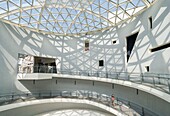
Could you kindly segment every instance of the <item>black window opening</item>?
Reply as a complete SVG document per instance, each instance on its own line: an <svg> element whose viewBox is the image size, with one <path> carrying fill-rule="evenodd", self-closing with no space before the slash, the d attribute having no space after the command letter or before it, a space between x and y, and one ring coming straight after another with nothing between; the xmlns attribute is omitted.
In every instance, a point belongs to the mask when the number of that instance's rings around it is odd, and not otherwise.
<svg viewBox="0 0 170 116"><path fill-rule="evenodd" d="M166 48L170 47L170 43L165 43L167 44L161 45L160 46L150 49L151 52L154 52L165 49Z"/></svg>
<svg viewBox="0 0 170 116"><path fill-rule="evenodd" d="M84 44L85 48L85 51L89 51L89 40L85 40L85 46Z"/></svg>
<svg viewBox="0 0 170 116"><path fill-rule="evenodd" d="M126 38L127 46L127 63L129 60L129 58L131 54L133 48L137 37L139 32L138 32L134 34L129 36Z"/></svg>
<svg viewBox="0 0 170 116"><path fill-rule="evenodd" d="M99 60L99 66L104 66L104 61L103 60Z"/></svg>
<svg viewBox="0 0 170 116"><path fill-rule="evenodd" d="M149 66L145 66L147 72L149 72Z"/></svg>
<svg viewBox="0 0 170 116"><path fill-rule="evenodd" d="M152 23L152 17L149 17L149 20L150 28L151 30L153 26Z"/></svg>
<svg viewBox="0 0 170 116"><path fill-rule="evenodd" d="M116 40L114 40L113 39L112 44L116 44Z"/></svg>

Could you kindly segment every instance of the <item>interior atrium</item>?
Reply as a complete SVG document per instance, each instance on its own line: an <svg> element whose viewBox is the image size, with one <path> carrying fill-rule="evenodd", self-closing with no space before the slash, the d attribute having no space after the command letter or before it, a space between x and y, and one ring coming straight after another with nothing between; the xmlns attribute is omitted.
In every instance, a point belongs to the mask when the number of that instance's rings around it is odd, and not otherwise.
<svg viewBox="0 0 170 116"><path fill-rule="evenodd" d="M170 4L169 0L0 0L0 93L0 116L93 116L170 116L170 21Z"/></svg>

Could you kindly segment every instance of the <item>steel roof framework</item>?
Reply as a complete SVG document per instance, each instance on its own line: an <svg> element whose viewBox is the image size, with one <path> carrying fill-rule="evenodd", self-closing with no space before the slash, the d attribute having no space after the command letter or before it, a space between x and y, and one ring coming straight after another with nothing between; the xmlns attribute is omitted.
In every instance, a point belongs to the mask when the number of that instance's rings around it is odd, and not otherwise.
<svg viewBox="0 0 170 116"><path fill-rule="evenodd" d="M30 29L33 31L47 33L47 34L68 35L77 35L90 33L110 28L123 22L137 15L152 5L156 0L0 0L0 19L5 22L18 26Z"/></svg>

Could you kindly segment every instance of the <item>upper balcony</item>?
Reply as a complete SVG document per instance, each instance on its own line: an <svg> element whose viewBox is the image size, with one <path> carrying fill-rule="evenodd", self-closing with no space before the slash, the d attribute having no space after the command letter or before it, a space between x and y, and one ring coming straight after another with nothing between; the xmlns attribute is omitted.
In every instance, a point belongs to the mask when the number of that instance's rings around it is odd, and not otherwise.
<svg viewBox="0 0 170 116"><path fill-rule="evenodd" d="M47 66L43 65L45 66L32 66L22 67L23 69L22 71L18 72L17 77L18 80L34 80L51 79L56 77L63 78L81 79L99 81L103 81L111 83L115 83L118 82L117 80L135 83L145 85L150 87L155 88L164 92L169 93L170 93L170 74L165 74L147 73L136 73L122 72L98 71L87 71L83 70L77 71L67 70L57 69L56 66Z"/></svg>

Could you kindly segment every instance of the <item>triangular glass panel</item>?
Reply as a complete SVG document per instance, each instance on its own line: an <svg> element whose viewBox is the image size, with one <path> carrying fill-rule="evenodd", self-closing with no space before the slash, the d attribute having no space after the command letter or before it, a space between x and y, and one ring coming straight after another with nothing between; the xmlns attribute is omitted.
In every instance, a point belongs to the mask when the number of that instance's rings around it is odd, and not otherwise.
<svg viewBox="0 0 170 116"><path fill-rule="evenodd" d="M115 23L119 23L121 20L122 19L118 17L117 16L116 21Z"/></svg>
<svg viewBox="0 0 170 116"><path fill-rule="evenodd" d="M32 2L34 0L25 0L29 5L33 5Z"/></svg>
<svg viewBox="0 0 170 116"><path fill-rule="evenodd" d="M137 6L139 7L144 6L146 5L142 2L144 1L139 1L138 5Z"/></svg>
<svg viewBox="0 0 170 116"><path fill-rule="evenodd" d="M47 26L47 27L51 32L53 30L53 26L52 25L48 23Z"/></svg>
<svg viewBox="0 0 170 116"><path fill-rule="evenodd" d="M21 2L22 2L20 7L26 7L31 6L29 3L24 0L21 0Z"/></svg>
<svg viewBox="0 0 170 116"><path fill-rule="evenodd" d="M8 9L6 0L5 2L0 2L0 8L1 8L7 11ZM0 10L0 12L1 12L1 11Z"/></svg>
<svg viewBox="0 0 170 116"><path fill-rule="evenodd" d="M9 0L10 2L17 5L18 6L20 6L20 0Z"/></svg>
<svg viewBox="0 0 170 116"><path fill-rule="evenodd" d="M18 7L9 1L8 3L9 9L9 11L16 9L20 9Z"/></svg>
<svg viewBox="0 0 170 116"><path fill-rule="evenodd" d="M13 20L15 19L11 20L11 22L18 24L19 23L19 19L17 19Z"/></svg>
<svg viewBox="0 0 170 116"><path fill-rule="evenodd" d="M48 18L49 21L54 20L52 16L50 14Z"/></svg>
<svg viewBox="0 0 170 116"><path fill-rule="evenodd" d="M2 14L6 12L8 12L4 9L0 8L0 14Z"/></svg>
<svg viewBox="0 0 170 116"><path fill-rule="evenodd" d="M32 13L39 14L40 14L40 13L42 9L43 8L39 8L35 9L32 9ZM35 10L35 11L34 12L34 10Z"/></svg>
<svg viewBox="0 0 170 116"><path fill-rule="evenodd" d="M101 3L101 6L106 9L108 9L109 3L110 2L104 1L105 2Z"/></svg>
<svg viewBox="0 0 170 116"><path fill-rule="evenodd" d="M25 19L21 18L20 20L20 24L28 24L28 23Z"/></svg>
<svg viewBox="0 0 170 116"><path fill-rule="evenodd" d="M92 7L92 11L93 11L98 8L100 7L98 6L97 6L93 4L92 5L91 9Z"/></svg>
<svg viewBox="0 0 170 116"><path fill-rule="evenodd" d="M137 6L140 0L132 0L131 2L136 6Z"/></svg>
<svg viewBox="0 0 170 116"><path fill-rule="evenodd" d="M36 29L37 27L37 23L32 23L32 25L31 23L32 27Z"/></svg>
<svg viewBox="0 0 170 116"><path fill-rule="evenodd" d="M58 13L58 10L55 8L48 8L49 11L51 11L51 13Z"/></svg>
<svg viewBox="0 0 170 116"><path fill-rule="evenodd" d="M57 19L61 21L63 20L62 16L60 15L58 15Z"/></svg>
<svg viewBox="0 0 170 116"><path fill-rule="evenodd" d="M128 4L129 3L124 3L120 5L121 8L125 10L127 8Z"/></svg>
<svg viewBox="0 0 170 116"><path fill-rule="evenodd" d="M64 8L61 10L62 14L68 14L67 10Z"/></svg>
<svg viewBox="0 0 170 116"><path fill-rule="evenodd" d="M17 18L18 18L18 16L14 14L13 15L9 15L9 20L13 20Z"/></svg>
<svg viewBox="0 0 170 116"><path fill-rule="evenodd" d="M130 16L134 14L134 9L129 9L131 10L126 10L126 11Z"/></svg>
<svg viewBox="0 0 170 116"><path fill-rule="evenodd" d="M37 20L38 21L40 16L38 15L32 15L31 17L35 20Z"/></svg>
<svg viewBox="0 0 170 116"><path fill-rule="evenodd" d="M129 2L126 10L133 9L135 6L130 3Z"/></svg>
<svg viewBox="0 0 170 116"><path fill-rule="evenodd" d="M31 17L30 21L31 23L35 22L39 22L38 21Z"/></svg>
<svg viewBox="0 0 170 116"><path fill-rule="evenodd" d="M46 27L41 24L39 26L39 30L43 30L46 31Z"/></svg>
<svg viewBox="0 0 170 116"><path fill-rule="evenodd" d="M109 15L111 13L112 14L116 14L117 9L118 8L114 7L113 8L109 10Z"/></svg>
<svg viewBox="0 0 170 116"><path fill-rule="evenodd" d="M29 14L27 12L23 11L22 13L21 11L21 16L24 17L29 17Z"/></svg>

